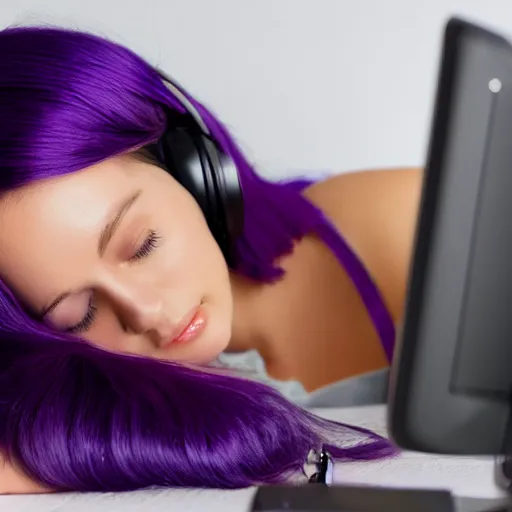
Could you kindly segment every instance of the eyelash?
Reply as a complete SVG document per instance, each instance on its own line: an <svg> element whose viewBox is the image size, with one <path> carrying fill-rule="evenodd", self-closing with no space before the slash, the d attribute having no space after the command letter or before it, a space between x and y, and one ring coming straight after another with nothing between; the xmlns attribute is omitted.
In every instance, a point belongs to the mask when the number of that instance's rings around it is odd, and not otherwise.
<svg viewBox="0 0 512 512"><path fill-rule="evenodd" d="M138 250L132 257L131 260L139 260L144 258L148 256L158 245L160 237L156 231L151 230L142 245Z"/></svg>
<svg viewBox="0 0 512 512"><path fill-rule="evenodd" d="M67 329L67 332L73 334L85 331L91 326L94 320L97 310L97 308L93 301L92 294L89 302L88 309L86 315L82 321L74 326Z"/></svg>
<svg viewBox="0 0 512 512"><path fill-rule="evenodd" d="M140 260L149 256L153 250L157 247L160 237L156 231L152 230L150 232L141 246L137 251L129 260ZM88 330L94 321L97 310L97 308L93 301L93 296L91 295L86 315L82 321L71 328L67 329L67 333L79 333Z"/></svg>

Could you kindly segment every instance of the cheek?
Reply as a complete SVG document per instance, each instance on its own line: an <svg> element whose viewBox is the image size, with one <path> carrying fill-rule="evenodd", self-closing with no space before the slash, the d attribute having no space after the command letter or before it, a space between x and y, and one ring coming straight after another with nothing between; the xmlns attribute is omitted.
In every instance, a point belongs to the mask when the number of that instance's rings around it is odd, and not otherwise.
<svg viewBox="0 0 512 512"><path fill-rule="evenodd" d="M199 226L194 229L176 231L174 236L165 246L165 250L161 250L161 278L165 279L170 287L184 290L189 289L200 291L206 291L201 289L209 287L227 273L227 267L220 249L206 226Z"/></svg>
<svg viewBox="0 0 512 512"><path fill-rule="evenodd" d="M196 284L211 282L216 276L222 276L227 273L227 266L221 251L211 233L200 209L193 199L187 196L184 200L175 202L176 209L171 221L166 225L161 253L159 257L163 275L168 276L173 282L189 286ZM178 210L180 217L175 217Z"/></svg>
<svg viewBox="0 0 512 512"><path fill-rule="evenodd" d="M97 301L97 313L94 321L90 329L80 334L79 336L98 347L108 351L119 352L140 352L140 346L129 347L131 337L124 332L119 322L119 319L110 303L100 298Z"/></svg>

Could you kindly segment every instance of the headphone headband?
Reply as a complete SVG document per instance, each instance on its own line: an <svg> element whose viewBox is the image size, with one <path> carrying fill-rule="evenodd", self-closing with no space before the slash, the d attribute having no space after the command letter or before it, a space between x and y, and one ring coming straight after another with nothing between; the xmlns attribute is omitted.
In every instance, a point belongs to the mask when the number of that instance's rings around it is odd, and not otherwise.
<svg viewBox="0 0 512 512"><path fill-rule="evenodd" d="M191 126L186 123L179 123L173 126L172 120L169 114L167 129L157 144L159 158L168 172L174 177L191 193L201 208L212 233L223 253L226 260L230 265L234 242L242 234L244 221L243 198L237 167L229 156L220 150L200 114L180 87L163 73L157 71L170 91L184 107L195 126Z"/></svg>
<svg viewBox="0 0 512 512"><path fill-rule="evenodd" d="M179 101L182 105L192 117L203 133L209 137L211 137L210 131L202 119L199 113L183 92L176 82L172 80L161 72L159 73L162 77L165 84L172 93Z"/></svg>

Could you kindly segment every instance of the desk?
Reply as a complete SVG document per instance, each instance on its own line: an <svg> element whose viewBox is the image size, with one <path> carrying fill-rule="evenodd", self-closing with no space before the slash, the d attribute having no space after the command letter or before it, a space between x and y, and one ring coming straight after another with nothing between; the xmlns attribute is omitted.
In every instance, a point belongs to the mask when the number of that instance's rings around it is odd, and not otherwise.
<svg viewBox="0 0 512 512"><path fill-rule="evenodd" d="M395 487L448 488L456 495L461 512L475 512L493 501L504 497L504 492L495 485L493 479L493 459L484 457L443 457L407 452L394 459L378 461L338 464L335 473L335 482ZM150 490L127 493L95 493L84 494L74 493L38 496L0 496L0 512L184 512L248 512L255 489L247 489L236 491L181 490ZM328 418L369 428L385 436L386 406L371 406L342 409L323 409L314 411Z"/></svg>

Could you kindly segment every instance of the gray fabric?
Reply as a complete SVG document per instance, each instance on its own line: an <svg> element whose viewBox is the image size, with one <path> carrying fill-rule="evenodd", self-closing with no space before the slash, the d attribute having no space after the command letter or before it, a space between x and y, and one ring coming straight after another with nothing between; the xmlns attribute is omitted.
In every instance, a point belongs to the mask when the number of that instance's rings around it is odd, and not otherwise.
<svg viewBox="0 0 512 512"><path fill-rule="evenodd" d="M273 387L279 391L290 400L297 403L307 400L308 393L299 381L279 381L271 378L267 373L264 361L256 349L244 352L236 353L222 353L218 358L216 366L223 368L232 369L244 374L244 376L251 377Z"/></svg>
<svg viewBox="0 0 512 512"><path fill-rule="evenodd" d="M247 352L237 353L224 353L219 356L216 366L232 369L254 378L275 388L291 401L305 407L327 408L336 407L345 407L386 403L389 373L388 369L371 372L346 379L324 387L311 393L307 392L299 381L279 381L272 378L267 374L264 361L255 349Z"/></svg>
<svg viewBox="0 0 512 512"><path fill-rule="evenodd" d="M308 395L303 405L309 408L338 407L345 407L367 405L382 404L387 402L388 381L389 373L389 369L384 369L345 379L319 389Z"/></svg>

